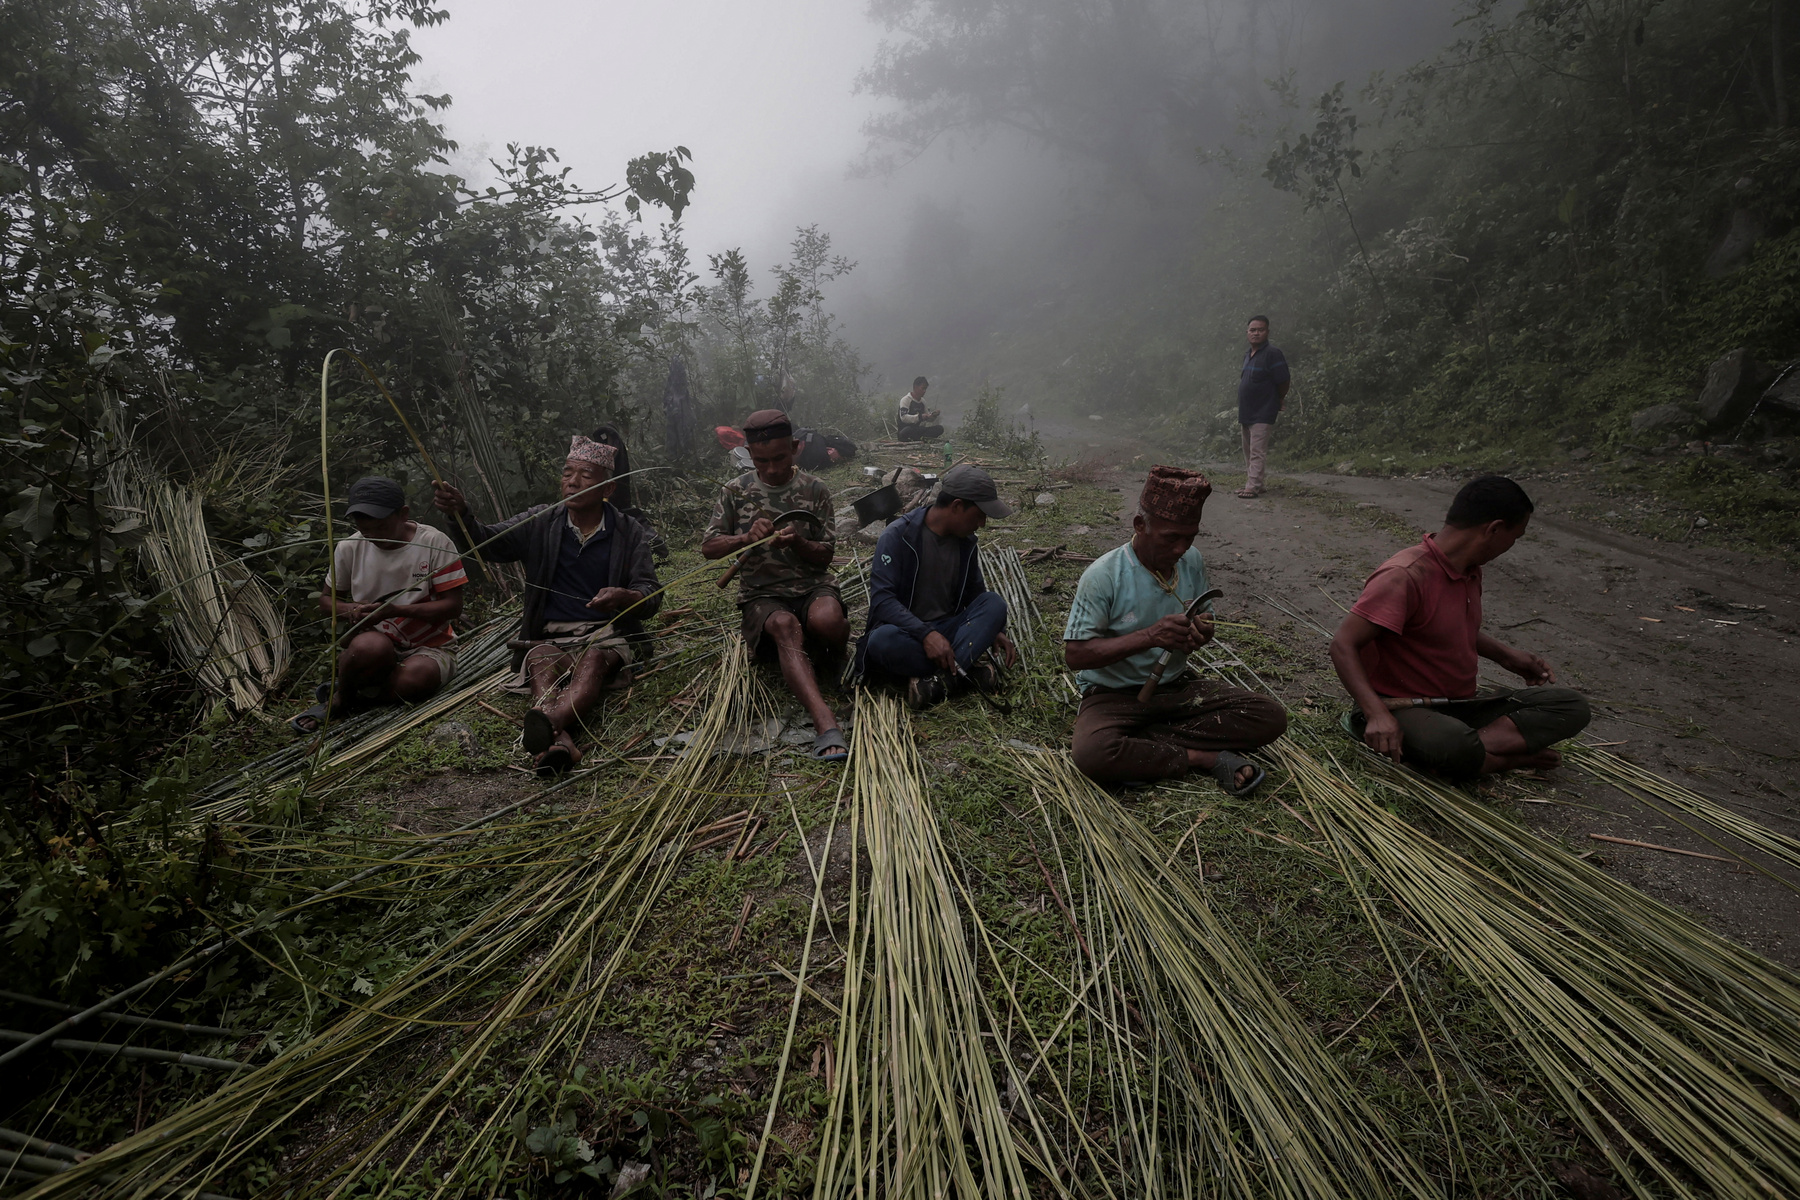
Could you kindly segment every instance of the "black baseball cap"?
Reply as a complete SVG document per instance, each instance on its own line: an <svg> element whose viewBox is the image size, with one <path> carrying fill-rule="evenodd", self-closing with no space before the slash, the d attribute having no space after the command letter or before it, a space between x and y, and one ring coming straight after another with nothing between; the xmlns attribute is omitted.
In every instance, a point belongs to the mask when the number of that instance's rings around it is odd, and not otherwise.
<svg viewBox="0 0 1800 1200"><path fill-rule="evenodd" d="M404 490L399 483L387 477L372 476L360 478L348 490L346 515L353 516L360 515L376 519L383 519L408 504Z"/></svg>
<svg viewBox="0 0 1800 1200"><path fill-rule="evenodd" d="M999 499L995 482L987 470L965 464L953 467L940 478L939 495L971 502L990 518L1003 518L1012 514L1012 507Z"/></svg>

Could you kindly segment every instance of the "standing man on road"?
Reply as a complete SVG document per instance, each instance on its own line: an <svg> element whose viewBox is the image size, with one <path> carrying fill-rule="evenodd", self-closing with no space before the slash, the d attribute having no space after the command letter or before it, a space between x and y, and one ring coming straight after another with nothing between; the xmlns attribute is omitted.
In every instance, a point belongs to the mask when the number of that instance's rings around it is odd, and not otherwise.
<svg viewBox="0 0 1800 1200"><path fill-rule="evenodd" d="M1453 500L1441 530L1386 560L1370 577L1330 643L1330 656L1342 683L1359 708L1345 719L1346 729L1377 751L1458 782L1514 768L1552 769L1561 763L1553 745L1580 732L1590 721L1589 703L1578 691L1555 686L1555 673L1542 657L1507 645L1482 632L1482 566L1507 552L1526 530L1534 506L1518 483L1502 476L1483 476L1467 484ZM1524 679L1528 687L1477 694L1479 659L1485 657ZM1390 710L1389 699L1407 702Z"/></svg>
<svg viewBox="0 0 1800 1200"><path fill-rule="evenodd" d="M1267 317L1259 314L1251 317L1247 324L1247 350L1241 367L1238 394L1239 413L1247 471L1245 485L1236 493L1239 498L1255 498L1263 493L1265 465L1273 427L1290 387L1289 368L1282 351L1269 343L1270 322Z"/></svg>
<svg viewBox="0 0 1800 1200"><path fill-rule="evenodd" d="M902 441L921 440L932 440L942 436L941 413L937 410L926 409L924 398L929 386L927 378L920 376L915 378L911 390L900 399L898 414L898 439Z"/></svg>

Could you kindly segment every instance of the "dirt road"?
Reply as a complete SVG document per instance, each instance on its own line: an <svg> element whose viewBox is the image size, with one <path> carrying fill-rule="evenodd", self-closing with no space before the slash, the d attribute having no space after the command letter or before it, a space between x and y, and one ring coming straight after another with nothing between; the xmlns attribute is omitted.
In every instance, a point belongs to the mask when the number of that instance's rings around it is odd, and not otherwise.
<svg viewBox="0 0 1800 1200"><path fill-rule="evenodd" d="M1546 656L1562 680L1586 692L1596 708L1590 734L1632 759L1792 836L1800 831L1800 573L1750 556L1649 542L1561 514L1585 496L1542 481L1527 483L1539 508L1526 539L1485 571L1485 617L1490 634ZM1253 595L1267 596L1332 630L1369 572L1388 555L1439 524L1459 481L1301 476L1283 479L1262 499L1242 502L1224 488L1208 503L1201 546L1212 573L1231 599L1274 628L1289 618ZM1715 854L1717 848L1577 771L1558 771L1556 799L1587 806L1519 805L1524 820L1583 849L1597 849L1608 870L1653 894L1702 915L1724 932L1775 959L1800 967L1800 895L1730 864L1591 841L1591 832ZM1319 636L1315 658L1302 682L1316 698L1342 702ZM1486 663L1485 681L1516 686L1519 682Z"/></svg>
<svg viewBox="0 0 1800 1200"><path fill-rule="evenodd" d="M1791 836L1800 836L1800 572L1768 558L1644 539L1572 515L1602 499L1576 481L1524 479L1537 507L1528 535L1485 571L1484 612L1487 632L1549 659L1562 682L1583 690L1594 706L1591 740L1618 743L1614 751ZM1221 485L1206 508L1200 545L1215 581L1257 621L1273 629L1291 620L1258 594L1333 630L1368 574L1387 556L1437 527L1461 479L1279 474L1264 497L1245 502ZM1800 968L1800 892L1731 864L1594 841L1596 833L1711 854L1719 849L1577 770L1555 772L1558 804L1514 805L1520 819L1580 850L1596 850L1604 867L1623 880L1706 919L1718 930L1778 961ZM1104 458L1108 480L1132 495L1159 449L1118 432L1082 429L1078 422L1051 431L1052 453ZM1295 685L1299 693L1338 707L1345 700L1327 659L1325 638L1299 638L1311 660ZM1206 466L1232 486L1242 479L1240 462ZM1520 681L1484 662L1483 682L1516 687ZM1095 530L1097 548L1126 536L1124 522L1118 531Z"/></svg>

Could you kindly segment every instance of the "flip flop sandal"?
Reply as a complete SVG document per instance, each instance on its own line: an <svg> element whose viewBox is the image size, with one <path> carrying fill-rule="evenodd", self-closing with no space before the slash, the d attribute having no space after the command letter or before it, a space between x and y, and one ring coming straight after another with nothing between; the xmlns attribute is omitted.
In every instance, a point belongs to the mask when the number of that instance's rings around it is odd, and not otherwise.
<svg viewBox="0 0 1800 1200"><path fill-rule="evenodd" d="M534 763L535 772L538 777L547 779L566 772L574 766L573 756L563 746L552 744L549 748L538 754Z"/></svg>
<svg viewBox="0 0 1800 1200"><path fill-rule="evenodd" d="M536 756L540 756L551 747L555 739L555 731L545 713L541 709L531 708L525 715L522 722L522 743L525 751Z"/></svg>
<svg viewBox="0 0 1800 1200"><path fill-rule="evenodd" d="M833 729L816 735L811 753L815 759L829 763L840 764L846 761L849 756L849 749L840 729Z"/></svg>
<svg viewBox="0 0 1800 1200"><path fill-rule="evenodd" d="M302 736L309 736L318 732L327 718L328 704L322 701L317 703L290 719L288 723L295 732ZM313 723L310 728L303 725L302 722L310 719Z"/></svg>
<svg viewBox="0 0 1800 1200"><path fill-rule="evenodd" d="M1220 751L1211 773L1222 789L1229 795L1235 797L1247 796L1256 790L1266 779L1266 772L1241 755L1228 751ZM1237 772L1246 767L1252 768L1254 774L1248 782L1240 786L1236 783Z"/></svg>

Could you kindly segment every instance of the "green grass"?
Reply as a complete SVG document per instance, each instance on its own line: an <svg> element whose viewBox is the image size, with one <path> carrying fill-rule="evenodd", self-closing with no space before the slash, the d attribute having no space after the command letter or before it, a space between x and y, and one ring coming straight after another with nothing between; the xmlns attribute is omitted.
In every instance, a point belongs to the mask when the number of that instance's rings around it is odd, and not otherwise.
<svg viewBox="0 0 1800 1200"><path fill-rule="evenodd" d="M476 1164L510 1195L565 1195L557 1173L604 1161L612 1179L628 1160L650 1165L649 1195L734 1195L755 1150L783 1042L793 985L779 970L798 966L813 885L796 832L773 853L732 863L721 848L690 855L657 901L652 921L632 937L598 1025L579 1052L531 1067L538 1026L522 1021L468 1082L439 1141L446 1147L469 1135L484 1103L524 1077L537 1097L506 1140L511 1157ZM1403 990L1370 930L1357 893L1304 824L1270 798L1297 801L1279 773L1256 800L1231 800L1203 779L1127 793L1123 804L1162 844L1203 865L1216 914L1248 947L1281 994L1430 1176L1474 1196L1558 1195L1545 1164L1571 1158L1604 1173L1603 1157L1572 1127L1484 997L1401 918L1393 922L1407 974ZM977 957L991 1011L1007 1013L1009 988L1040 1035L1064 1012L1079 956L1060 881L1079 872L1064 826L1060 857L1041 824L1015 819L1032 805L1003 744L1065 745L1076 705L1062 678L1059 631L1080 566L1060 561L1026 568L1044 619L1013 716L1002 716L971 697L916 716L913 727L947 850L985 925L1025 957L1006 978ZM306 986L244 954L230 960L228 975L192 982L149 1007L271 1031L286 1045L327 1024L344 1001L382 989L498 896L550 827L515 818L472 840L452 878L420 866L392 872L362 898L319 909L274 931ZM244 915L333 880L395 836L387 796L456 774L460 785L518 786L511 724L470 704L453 716L475 729L482 750L474 762L416 731L392 750L357 792L285 835L285 849L247 851L245 869L292 868L238 901ZM219 1078L161 1064L89 1063L42 1058L0 1123L93 1150L217 1087ZM830 883L810 981L819 998L804 999L759 1195L808 1195L818 1129L828 1106L826 1049L837 1029L845 890ZM232 1192L284 1179L291 1152L316 1143L331 1125L399 1099L436 1071L451 1035L439 1034L386 1072L349 1081L216 1190ZM990 546L1059 545L1090 554L1106 547L1125 496L1088 482L1060 490L1054 507L1031 504L1043 473L1006 470L1026 504L983 537ZM815 844L835 804L838 772L793 753L776 753L768 791L752 801L768 822L756 840L771 843L793 824L788 799ZM614 749L693 725L678 704L693 673L669 668L637 684L628 706L609 703L600 742ZM1077 1021L1050 1065L1085 1114L1085 1133L1106 1148L1125 1141L1097 1062L1098 1032ZM1310 630L1236 631L1230 645L1257 674L1275 685L1305 676L1317 652ZM697 611L671 638L699 648L712 630L735 627L732 597L699 577L667 604ZM1402 523L1281 480L1281 490L1334 516L1366 520L1400 536ZM347 1194L411 1194L449 1158L434 1149L393 1189L378 1171ZM616 796L621 785L602 785L591 799L562 793L535 815L551 825ZM673 526L669 578L699 561ZM1337 709L1323 705L1295 721L1328 733ZM598 931L601 945L630 935L623 913ZM255 1046L181 1045L205 1053L250 1056ZM747 895L754 900L738 946L727 946ZM1453 1151L1445 1134L1445 1106L1454 1114L1463 1149ZM843 467L828 476L835 488L858 477ZM717 801L720 814L745 806L735 795ZM522 702L508 696L489 702L516 713ZM1094 525L1095 534L1071 538L1072 524ZM772 667L759 670L782 699ZM1428 1035L1401 998L1409 993ZM1351 776L1373 784L1352 757ZM502 996L491 988L470 1009Z"/></svg>

